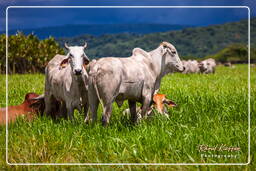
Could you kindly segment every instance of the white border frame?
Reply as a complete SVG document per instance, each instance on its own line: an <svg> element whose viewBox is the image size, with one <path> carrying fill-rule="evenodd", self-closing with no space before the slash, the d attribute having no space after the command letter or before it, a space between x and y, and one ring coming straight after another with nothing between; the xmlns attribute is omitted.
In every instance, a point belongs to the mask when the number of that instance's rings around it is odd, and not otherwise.
<svg viewBox="0 0 256 171"><path fill-rule="evenodd" d="M250 8L247 6L8 6L6 9L6 106L8 106L8 10L12 8L247 8L248 10L248 159L247 163L9 163L8 160L8 110L6 110L6 163L9 165L63 165L246 165L250 164Z"/></svg>

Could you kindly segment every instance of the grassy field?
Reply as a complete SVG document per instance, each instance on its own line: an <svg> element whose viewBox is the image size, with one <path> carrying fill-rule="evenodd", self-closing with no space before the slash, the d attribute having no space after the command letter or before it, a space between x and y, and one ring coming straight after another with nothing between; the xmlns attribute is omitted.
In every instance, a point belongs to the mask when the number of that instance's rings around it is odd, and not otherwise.
<svg viewBox="0 0 256 171"><path fill-rule="evenodd" d="M83 123L83 116L77 112L75 114L76 118L74 122L63 120L54 121L46 117L38 117L32 122L28 122L21 117L17 122L9 125L8 150L8 161L11 163L247 163L248 159L248 74L247 65L238 65L234 68L218 67L216 74L207 75L197 74L184 75L178 73L164 77L161 84L161 93L167 94L169 99L173 99L179 106L169 110L170 118L168 119L163 116L158 115L143 121L137 125L132 125L129 120L129 116L123 116L122 111L128 107L126 102L120 109L114 104L113 112L109 126L106 128L101 125L99 116L97 125L87 125ZM29 92L43 93L44 81L44 75L11 75L8 82L9 90L8 96L9 100L9 105L14 105L22 102L26 93ZM255 137L256 77L255 73L256 69L252 67L251 82L251 132L252 137L251 142L251 154L256 151L255 146ZM199 152L198 145L219 146L222 144L231 147L240 147L240 151L226 152L228 151L213 151ZM1 125L0 153L5 159L5 127ZM5 99L5 75L0 75L1 92L0 101L3 108ZM216 154L223 157L202 157L201 154ZM184 169L203 169L206 167L188 166ZM152 169L164 169L168 166L151 166ZM3 168L7 167L4 159L0 164ZM131 169L132 166L116 167L122 169ZM237 157L225 157L222 155L232 155ZM222 166L215 166L217 170ZM251 155L251 160L256 156ZM175 168L181 169L180 165ZM246 167L238 166L241 168L246 169ZM255 164L249 167L254 168ZM114 167L107 167L111 170ZM144 167L136 166L143 169Z"/></svg>

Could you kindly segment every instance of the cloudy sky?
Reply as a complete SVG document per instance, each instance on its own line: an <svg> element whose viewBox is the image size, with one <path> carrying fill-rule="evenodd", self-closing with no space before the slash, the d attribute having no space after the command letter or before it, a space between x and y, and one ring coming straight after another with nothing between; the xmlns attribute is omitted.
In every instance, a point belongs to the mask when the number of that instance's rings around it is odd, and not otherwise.
<svg viewBox="0 0 256 171"><path fill-rule="evenodd" d="M152 23L173 24L190 25L201 26L215 24L219 24L232 21L238 21L242 19L246 19L248 16L248 8L145 8L110 8L106 9L92 8L11 8L8 9L8 28L20 30L26 28L33 28L55 26L70 24L97 24L142 23ZM65 6L110 6L151 6L155 5L160 6L220 6L248 6L251 10L251 17L256 16L256 0L139 0L99 0L80 2L72 2L72 0L0 0L0 7L1 11L0 18L0 29L1 31L5 30L5 21L6 13L5 11L8 6Z"/></svg>

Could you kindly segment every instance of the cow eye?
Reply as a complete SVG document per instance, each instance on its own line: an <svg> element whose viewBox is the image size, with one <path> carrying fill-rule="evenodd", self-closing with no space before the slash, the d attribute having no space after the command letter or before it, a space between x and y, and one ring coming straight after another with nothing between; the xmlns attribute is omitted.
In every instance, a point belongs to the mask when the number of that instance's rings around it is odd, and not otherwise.
<svg viewBox="0 0 256 171"><path fill-rule="evenodd" d="M172 54L176 54L176 51L172 51L171 50Z"/></svg>
<svg viewBox="0 0 256 171"><path fill-rule="evenodd" d="M72 54L68 55L73 58L73 55Z"/></svg>

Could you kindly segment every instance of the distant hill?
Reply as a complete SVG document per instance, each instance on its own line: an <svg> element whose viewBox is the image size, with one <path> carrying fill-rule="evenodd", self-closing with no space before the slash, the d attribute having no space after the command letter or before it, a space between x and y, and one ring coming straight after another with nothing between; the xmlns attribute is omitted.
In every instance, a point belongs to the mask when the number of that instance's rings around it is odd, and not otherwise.
<svg viewBox="0 0 256 171"><path fill-rule="evenodd" d="M60 37L72 37L84 34L88 34L96 36L102 35L108 33L106 34L125 33L131 33L144 34L156 32L163 32L173 30L178 30L186 28L192 26L181 25L159 24L87 24L83 25L68 25L52 27L37 28L31 29L23 29L18 31L20 31L27 35L28 34L33 33L39 37L40 39L44 39L49 37L50 36L57 38ZM16 34L17 30L9 30L9 34L12 35L12 34Z"/></svg>
<svg viewBox="0 0 256 171"><path fill-rule="evenodd" d="M144 48L142 49L149 51L155 48L163 41L167 41L172 43L177 48L179 55L183 58L188 58L203 57L214 54L226 47L232 44L240 44L247 45L248 41L248 27L247 20L242 20L242 21L216 25L206 26L208 27L186 28L182 30L145 34L144 35L138 34L123 33L115 34L109 34L98 36L88 35L83 35L70 38L60 38L56 40L63 46L64 42L68 42L73 45L82 44L84 40L88 42L88 48L86 51L87 55L91 58L95 58L107 56L118 56L123 57L131 55L132 49L136 47ZM256 45L256 29L251 29L251 47ZM256 28L256 17L251 20L251 28L255 28Z"/></svg>
<svg viewBox="0 0 256 171"><path fill-rule="evenodd" d="M204 58L213 58L217 61L221 62L222 63L228 62L235 63L247 63L248 61L248 48L246 45L236 44L232 44L216 53L217 54L207 56ZM255 63L256 61L256 48L252 47L251 48L251 53L250 57L251 63Z"/></svg>

